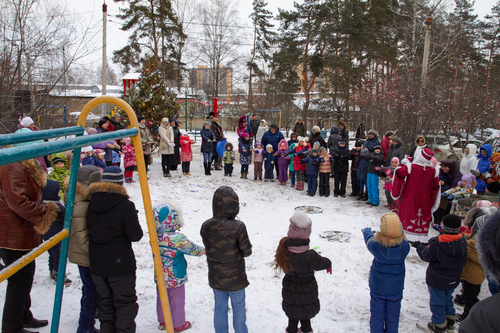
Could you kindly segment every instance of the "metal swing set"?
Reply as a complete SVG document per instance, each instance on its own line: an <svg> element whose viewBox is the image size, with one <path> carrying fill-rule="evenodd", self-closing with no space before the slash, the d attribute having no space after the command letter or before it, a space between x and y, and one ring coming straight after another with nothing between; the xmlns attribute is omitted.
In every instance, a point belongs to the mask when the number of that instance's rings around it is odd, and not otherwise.
<svg viewBox="0 0 500 333"><path fill-rule="evenodd" d="M136 156L143 156L143 151L139 131L139 125L136 114L128 103L121 99L109 96L100 96L89 101L82 110L76 126L49 130L44 130L28 133L17 133L0 135L0 146L6 146L14 144L70 136L75 136L53 141L0 149L0 165L4 165L68 150L73 150L73 156L71 165L63 230L28 253L9 266L0 271L0 282L4 281L48 250L60 242L61 246L60 258L58 271L64 274L58 274L56 285L50 333L57 333L59 329L69 242L69 238L73 213L75 193L80 160L81 147L126 137L131 137L134 147ZM167 333L174 333L170 310L158 243L144 158L137 158L137 165L144 206L154 263L154 268L164 316ZM116 104L125 111L130 121L130 128L106 133L84 136L84 128L88 114L95 107L104 103Z"/></svg>

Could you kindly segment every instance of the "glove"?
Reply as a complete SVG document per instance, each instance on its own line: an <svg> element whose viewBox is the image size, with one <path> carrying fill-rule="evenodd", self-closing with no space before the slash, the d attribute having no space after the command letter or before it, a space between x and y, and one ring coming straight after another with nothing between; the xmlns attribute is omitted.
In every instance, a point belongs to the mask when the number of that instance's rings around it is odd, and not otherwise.
<svg viewBox="0 0 500 333"><path fill-rule="evenodd" d="M380 171L381 169L381 167L374 167L374 169Z"/></svg>
<svg viewBox="0 0 500 333"><path fill-rule="evenodd" d="M447 195L448 194L444 192L442 193L441 194L442 197L446 197Z"/></svg>
<svg viewBox="0 0 500 333"><path fill-rule="evenodd" d="M365 233L366 231L371 232L373 232L371 228L369 227L362 229L362 232Z"/></svg>
<svg viewBox="0 0 500 333"><path fill-rule="evenodd" d="M174 147L175 145L176 144L172 142L168 144L171 146Z"/></svg>
<svg viewBox="0 0 500 333"><path fill-rule="evenodd" d="M326 272L332 275L332 268L328 268L327 270L326 268Z"/></svg>
<svg viewBox="0 0 500 333"><path fill-rule="evenodd" d="M412 247L417 248L421 245L422 245L422 243L418 241L414 241L416 242L412 242L411 245Z"/></svg>
<svg viewBox="0 0 500 333"><path fill-rule="evenodd" d="M454 198L454 196L452 195L450 195L446 198L449 200L453 200Z"/></svg>
<svg viewBox="0 0 500 333"><path fill-rule="evenodd" d="M441 232L441 226L438 224L434 224L436 223L432 224L432 228L437 231L440 232Z"/></svg>

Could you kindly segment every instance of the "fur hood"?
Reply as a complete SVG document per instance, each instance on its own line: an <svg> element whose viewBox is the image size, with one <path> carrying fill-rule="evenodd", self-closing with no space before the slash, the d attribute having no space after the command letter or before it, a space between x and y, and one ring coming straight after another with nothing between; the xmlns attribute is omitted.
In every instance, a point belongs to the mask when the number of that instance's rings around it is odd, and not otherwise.
<svg viewBox="0 0 500 333"><path fill-rule="evenodd" d="M485 272L489 273L492 278L497 282L500 282L500 211L495 214L487 218L478 235L478 245L480 256L480 260Z"/></svg>
<svg viewBox="0 0 500 333"><path fill-rule="evenodd" d="M40 188L44 188L46 186L47 180L47 175L43 169L41 164L35 159L31 159L20 162L28 169L28 171L35 182Z"/></svg>
<svg viewBox="0 0 500 333"><path fill-rule="evenodd" d="M88 186L83 184L79 182L77 182L75 194L77 194L81 195L84 199L84 200L88 200L90 199L89 188ZM64 185L67 189L69 185L69 177L67 177L64 182ZM67 190L64 196L65 198L65 202L67 199Z"/></svg>
<svg viewBox="0 0 500 333"><path fill-rule="evenodd" d="M110 193L119 194L126 197L128 199L129 197L127 193L125 188L122 186L117 184L105 182L97 182L99 183L94 183L89 186L89 189L88 194L91 196L96 193L103 192Z"/></svg>
<svg viewBox="0 0 500 333"><path fill-rule="evenodd" d="M383 234L383 233L379 231L374 235L374 240L385 247L393 247L402 243L405 238L405 237L404 233L397 237L390 237Z"/></svg>

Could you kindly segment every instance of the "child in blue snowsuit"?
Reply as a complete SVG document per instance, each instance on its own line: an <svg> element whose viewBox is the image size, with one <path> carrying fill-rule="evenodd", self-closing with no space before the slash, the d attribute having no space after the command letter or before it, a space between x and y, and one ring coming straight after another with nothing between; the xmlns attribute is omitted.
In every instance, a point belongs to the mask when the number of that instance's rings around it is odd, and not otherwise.
<svg viewBox="0 0 500 333"><path fill-rule="evenodd" d="M376 145L372 153L365 154L361 154L360 158L369 160L367 176L367 184L368 200L367 204L374 206L378 206L380 201L379 196L379 174L375 167L381 167L384 159L382 150L380 145Z"/></svg>
<svg viewBox="0 0 500 333"><path fill-rule="evenodd" d="M460 282L462 271L467 259L467 242L463 234L460 234L461 220L457 215L451 214L443 216L442 223L442 227L440 236L429 239L429 245L425 246L419 242L412 243L412 246L416 248L419 256L424 261L429 262L429 266L426 273L426 281L430 294L430 306L432 314L432 321L428 323L429 329L434 332L445 332L445 330L452 331L456 320L456 314L453 303L453 292Z"/></svg>
<svg viewBox="0 0 500 333"><path fill-rule="evenodd" d="M299 163L307 163L306 172L308 183L308 196L314 196L316 192L317 188L317 180L319 172L319 164L320 166L318 151L317 149L312 149L309 157L303 158Z"/></svg>
<svg viewBox="0 0 500 333"><path fill-rule="evenodd" d="M371 314L370 323L370 333L397 333L399 321L401 304L403 293L405 274L405 259L409 252L410 246L403 233L402 225L398 216L393 213L382 215L380 231L375 233L369 227L362 230L367 248L373 254L374 258L370 271L369 283L371 300L370 301L370 310Z"/></svg>
<svg viewBox="0 0 500 333"><path fill-rule="evenodd" d="M275 159L274 155L274 151L272 146L273 145L269 144L266 147L266 151L263 158L264 164L264 180L266 183L269 179L272 182L274 182L274 175L273 175Z"/></svg>

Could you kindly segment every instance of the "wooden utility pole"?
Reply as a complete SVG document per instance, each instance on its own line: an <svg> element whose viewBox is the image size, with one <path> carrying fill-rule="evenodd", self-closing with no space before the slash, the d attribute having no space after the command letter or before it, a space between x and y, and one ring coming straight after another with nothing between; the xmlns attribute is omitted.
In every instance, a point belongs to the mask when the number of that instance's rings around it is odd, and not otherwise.
<svg viewBox="0 0 500 333"><path fill-rule="evenodd" d="M422 66L422 76L421 74L422 81L422 85L425 89L427 79L428 63L429 56L430 40L432 28L432 18L428 17L425 22L426 25L426 29L424 45L424 50Z"/></svg>
<svg viewBox="0 0 500 333"><path fill-rule="evenodd" d="M103 16L103 37L102 60L102 76L101 74L102 94L103 96L106 95L106 91L107 63L106 46L107 48L106 41L107 19L107 3L106 5L104 1L102 8ZM102 116L104 117L106 114L106 103L102 103Z"/></svg>

